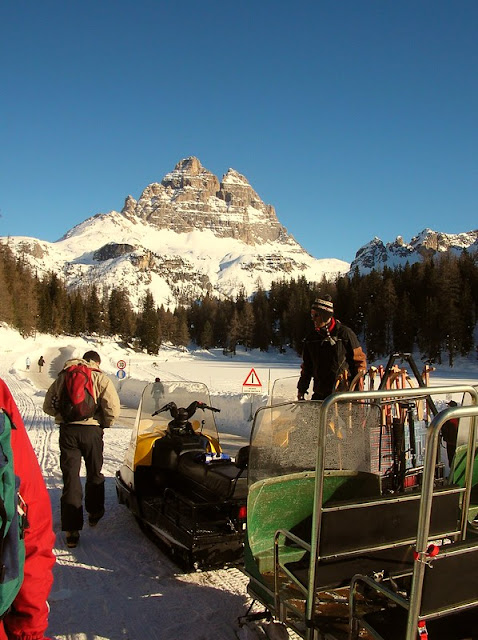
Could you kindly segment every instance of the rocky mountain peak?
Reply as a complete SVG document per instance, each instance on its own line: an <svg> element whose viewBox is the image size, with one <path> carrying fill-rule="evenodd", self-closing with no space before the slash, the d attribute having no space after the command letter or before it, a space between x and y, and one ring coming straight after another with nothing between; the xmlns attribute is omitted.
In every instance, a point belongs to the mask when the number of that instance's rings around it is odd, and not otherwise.
<svg viewBox="0 0 478 640"><path fill-rule="evenodd" d="M173 192L190 189L196 192L202 193L205 192L209 195L214 195L219 187L219 182L216 176L202 166L199 160L194 157L189 157L178 162L172 172L168 173L160 183L166 190L170 188Z"/></svg>
<svg viewBox="0 0 478 640"><path fill-rule="evenodd" d="M252 245L268 241L283 240L287 242L289 237L286 230L278 221L274 207L264 203L248 182L247 178L232 168L228 169L221 182L213 173L203 167L197 157L189 157L178 162L172 171L166 175L160 183L152 183L145 188L138 201L131 196L127 197L121 213L132 222L139 219L159 229L169 229L183 234L198 229L209 229L218 237L230 237Z"/></svg>
<svg viewBox="0 0 478 640"><path fill-rule="evenodd" d="M223 177L222 181L222 185L233 184L240 184L249 186L247 179L241 174L235 170L230 167Z"/></svg>

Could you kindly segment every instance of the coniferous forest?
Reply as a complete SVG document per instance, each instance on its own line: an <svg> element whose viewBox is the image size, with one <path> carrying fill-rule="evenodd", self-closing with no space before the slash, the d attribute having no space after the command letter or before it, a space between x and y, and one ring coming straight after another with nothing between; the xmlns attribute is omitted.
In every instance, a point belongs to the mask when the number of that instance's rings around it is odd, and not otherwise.
<svg viewBox="0 0 478 640"><path fill-rule="evenodd" d="M80 289L68 290L60 275L53 273L39 279L22 260L15 258L8 246L0 244L0 320L15 328L26 337L38 332L54 334L117 336L122 342L155 355L163 342L185 347L192 341L202 348L220 347L232 355L238 346L266 351L272 346L281 349L289 346L300 353L302 340L311 327L310 306L313 299L328 293L334 300L335 316L358 334L370 363L395 351L408 352L418 350L422 359L453 364L455 358L475 352L474 332L478 317L478 254L465 251L459 256L448 254L394 270L387 268L363 276L357 271L332 281L310 283L303 279L274 282L268 292L259 287L251 297L241 294L232 299L218 299L208 295L172 311L156 306L151 292L145 295L138 310L134 310L124 289L104 289L95 284Z"/></svg>

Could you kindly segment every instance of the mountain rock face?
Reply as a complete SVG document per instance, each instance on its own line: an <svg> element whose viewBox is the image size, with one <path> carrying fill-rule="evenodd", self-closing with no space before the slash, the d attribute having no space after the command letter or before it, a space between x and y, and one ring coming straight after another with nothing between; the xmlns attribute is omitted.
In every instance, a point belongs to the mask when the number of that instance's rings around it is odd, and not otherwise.
<svg viewBox="0 0 478 640"><path fill-rule="evenodd" d="M242 174L230 168L220 181L193 156L180 161L160 182L147 185L138 200L129 195L122 210L95 215L76 226L54 243L23 237L9 238L8 242L13 251L29 262L39 277L51 271L61 274L71 289L95 284L108 292L114 287L126 289L134 306L138 307L145 293L150 290L157 304L172 308L211 293L220 297L235 296L240 292L249 295L260 286L267 290L273 281L303 277L310 281L319 281L348 271L349 263L335 259L316 259L306 252L279 222L273 206L264 203Z"/></svg>
<svg viewBox="0 0 478 640"><path fill-rule="evenodd" d="M379 270L385 267L393 268L399 266L403 266L407 263L412 264L445 252L452 252L457 255L465 249L471 252L478 252L478 230L457 234L449 234L437 232L427 228L413 238L409 243L405 243L402 237L398 236L394 242L384 244L380 239L376 237L358 250L350 268L352 272L357 268L361 274L367 273L374 269Z"/></svg>
<svg viewBox="0 0 478 640"><path fill-rule="evenodd" d="M400 236L392 243L385 244L377 237L359 250L352 264L336 259L316 259L306 252L279 222L273 206L264 203L243 175L230 168L220 181L193 156L180 161L160 182L147 185L138 200L129 195L121 212L112 211L95 215L71 229L59 240L52 243L28 237L8 237L8 243L13 252L28 262L39 277L52 271L62 276L70 288L87 287L93 284L107 292L114 288L126 289L134 307L138 308L146 292L151 292L157 304L173 309L209 293L221 297L235 297L240 292L249 295L259 287L268 290L273 281L296 279L303 277L310 282L320 282L323 278L332 279L357 267L362 272L415 262L445 251L478 250L478 230L452 236L426 229L407 245Z"/></svg>
<svg viewBox="0 0 478 640"><path fill-rule="evenodd" d="M197 158L191 157L179 162L171 173L167 174L160 184L154 183L147 186L137 202L131 195L127 197L121 213L130 220L140 219L159 229L167 229L180 233L186 233L195 229L210 230L218 237L230 237L251 245L263 242L279 240L288 233L278 221L274 208L270 205L266 205L252 188L245 177L233 169L229 169L220 183L212 173L203 167Z"/></svg>

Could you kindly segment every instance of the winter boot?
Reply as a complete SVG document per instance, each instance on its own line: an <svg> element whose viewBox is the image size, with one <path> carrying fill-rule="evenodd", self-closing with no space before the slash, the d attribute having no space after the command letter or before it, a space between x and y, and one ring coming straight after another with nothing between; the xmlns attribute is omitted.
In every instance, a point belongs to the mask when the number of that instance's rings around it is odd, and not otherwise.
<svg viewBox="0 0 478 640"><path fill-rule="evenodd" d="M105 512L104 509L103 510L95 513L89 513L88 516L88 520L89 526L93 527L96 526L99 521L103 516Z"/></svg>
<svg viewBox="0 0 478 640"><path fill-rule="evenodd" d="M68 548L73 548L77 547L79 540L80 536L79 531L67 531L66 534L66 543Z"/></svg>

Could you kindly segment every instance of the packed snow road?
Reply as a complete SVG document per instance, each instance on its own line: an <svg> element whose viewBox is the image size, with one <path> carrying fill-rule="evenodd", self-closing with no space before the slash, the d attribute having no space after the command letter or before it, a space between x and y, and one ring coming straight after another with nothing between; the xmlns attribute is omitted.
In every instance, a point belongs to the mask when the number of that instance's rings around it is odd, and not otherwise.
<svg viewBox="0 0 478 640"><path fill-rule="evenodd" d="M130 512L117 502L114 477L121 463L130 438L131 412L124 406L125 420L120 419L118 425L105 431L104 473L106 480L106 514L97 527L82 529L79 547L67 550L60 524L59 505L62 483L59 462L58 431L51 418L43 413L42 406L45 390L73 350L44 347L43 354L47 363L40 374L33 356L31 370L25 371L23 356L13 351L5 353L0 364L0 373L15 397L44 474L51 499L56 536L55 551L57 561L54 571L54 584L50 599L51 610L49 636L58 640L139 640L145 638L156 640L172 640L182 638L190 640L234 640L238 629L237 618L243 615L250 603L246 590L247 581L239 570L231 569L189 574L183 574L161 550L143 534Z"/></svg>

